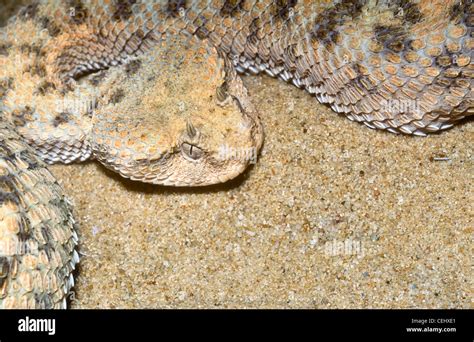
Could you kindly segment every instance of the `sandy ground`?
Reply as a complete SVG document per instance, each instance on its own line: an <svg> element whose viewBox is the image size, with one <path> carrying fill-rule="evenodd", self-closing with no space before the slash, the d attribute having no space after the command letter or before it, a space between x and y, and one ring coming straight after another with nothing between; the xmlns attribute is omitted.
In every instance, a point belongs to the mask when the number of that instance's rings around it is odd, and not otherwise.
<svg viewBox="0 0 474 342"><path fill-rule="evenodd" d="M74 291L73 308L438 308L472 308L472 271L473 237L472 192L474 123L470 121L442 134L419 139L370 130L335 114L302 91L269 77L246 77L245 81L262 116L266 131L265 145L257 164L236 180L224 185L198 189L179 189L148 185L123 179L94 162L79 165L55 166L51 168L75 205L75 213L80 226L80 249L82 257ZM436 161L435 157L448 157L449 161Z"/></svg>

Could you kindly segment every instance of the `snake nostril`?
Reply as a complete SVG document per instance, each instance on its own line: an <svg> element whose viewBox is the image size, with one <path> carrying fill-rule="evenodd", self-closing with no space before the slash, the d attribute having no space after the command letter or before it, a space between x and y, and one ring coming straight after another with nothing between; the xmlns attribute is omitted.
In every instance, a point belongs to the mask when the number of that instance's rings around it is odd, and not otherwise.
<svg viewBox="0 0 474 342"><path fill-rule="evenodd" d="M181 148L181 150L185 157L189 158L193 160L197 160L201 158L203 155L203 150L200 148L194 145L184 142L186 143L182 143Z"/></svg>

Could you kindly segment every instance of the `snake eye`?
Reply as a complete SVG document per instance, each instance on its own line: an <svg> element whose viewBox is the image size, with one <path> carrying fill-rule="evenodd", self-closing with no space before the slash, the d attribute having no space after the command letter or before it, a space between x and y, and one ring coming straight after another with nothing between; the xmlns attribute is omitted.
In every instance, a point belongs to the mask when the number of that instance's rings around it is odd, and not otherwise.
<svg viewBox="0 0 474 342"><path fill-rule="evenodd" d="M181 148L181 150L185 157L193 160L197 160L201 158L203 154L203 150L200 148L194 145L187 143L182 143Z"/></svg>

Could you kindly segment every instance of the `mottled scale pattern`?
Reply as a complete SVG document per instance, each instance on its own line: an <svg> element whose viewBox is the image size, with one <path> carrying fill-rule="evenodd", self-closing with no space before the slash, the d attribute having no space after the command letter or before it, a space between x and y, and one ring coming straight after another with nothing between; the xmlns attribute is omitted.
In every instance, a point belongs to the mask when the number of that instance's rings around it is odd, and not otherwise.
<svg viewBox="0 0 474 342"><path fill-rule="evenodd" d="M333 110L374 128L386 129L392 132L421 135L451 127L453 123L472 113L472 48L474 44L472 29L474 5L467 1L370 1L366 0L331 2L327 1L246 1L160 1L152 2L100 1L86 13L95 13L87 25L88 33L81 32L79 36L65 43L69 48L59 47L55 57L57 74L70 78L86 70L93 70L126 61L131 55L144 52L164 35L183 31L209 38L212 43L231 58L239 71L258 73L262 71L290 82L314 94L320 102L329 104Z"/></svg>
<svg viewBox="0 0 474 342"><path fill-rule="evenodd" d="M33 150L26 145L10 125L0 116L0 195L0 308L28 308L33 309L56 308L66 308L66 297L74 283L72 273L79 258L75 249L78 241L71 212L71 205L64 196L60 187L43 162L38 158Z"/></svg>
<svg viewBox="0 0 474 342"><path fill-rule="evenodd" d="M339 113L375 129L420 136L446 129L474 112L472 87L474 75L473 50L474 6L470 0L277 0L185 0L163 1L127 0L42 0L32 2L0 29L0 162L2 175L0 239L0 307L64 307L64 300L73 282L70 275L78 258L74 248L77 240L70 208L55 181L38 158L48 163L68 163L94 158L126 177L156 184L194 186L226 181L244 170L249 161L222 160L216 157L217 150L230 135L245 148L261 149L263 136L259 113L251 103L246 90L237 73L265 73L289 82L307 91ZM196 51L212 51L209 60L222 61L220 84L216 89L206 88L207 99L184 99L188 111L179 118L167 118L166 125L156 121L163 113L145 117L146 113L159 107L151 96L121 89L120 85L141 82L126 74L141 65L153 69L156 61L143 59L161 44L178 35L200 39ZM170 82L162 92L184 83L191 89L210 85L192 74ZM206 122L188 108L202 108L205 101L214 121ZM166 146L159 146L167 153L159 153L153 144L161 130L168 130ZM142 69L138 74L150 84L161 77ZM137 107L136 113L128 110L130 103ZM168 65L162 64L163 69L172 70ZM125 151L126 144L136 144ZM111 89L102 89L110 83Z"/></svg>

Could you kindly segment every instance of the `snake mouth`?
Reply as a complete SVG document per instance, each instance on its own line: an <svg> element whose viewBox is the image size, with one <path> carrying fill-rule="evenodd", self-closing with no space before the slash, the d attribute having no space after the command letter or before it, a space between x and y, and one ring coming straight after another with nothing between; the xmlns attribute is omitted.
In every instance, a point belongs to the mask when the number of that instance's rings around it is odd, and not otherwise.
<svg viewBox="0 0 474 342"><path fill-rule="evenodd" d="M96 159L109 169L118 173L123 177L136 181L158 185L182 187L197 187L208 186L226 182L240 175L253 160L249 158L243 158L232 151L227 145L212 153L187 141L179 144L165 152L144 158L135 158L129 155L123 156L119 153L114 153L105 146L99 146L93 143L93 149Z"/></svg>

